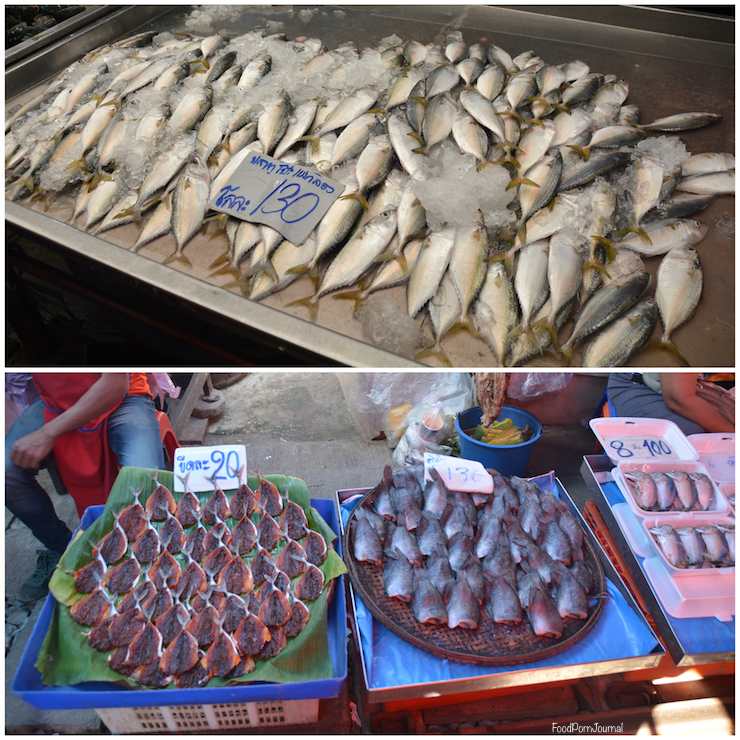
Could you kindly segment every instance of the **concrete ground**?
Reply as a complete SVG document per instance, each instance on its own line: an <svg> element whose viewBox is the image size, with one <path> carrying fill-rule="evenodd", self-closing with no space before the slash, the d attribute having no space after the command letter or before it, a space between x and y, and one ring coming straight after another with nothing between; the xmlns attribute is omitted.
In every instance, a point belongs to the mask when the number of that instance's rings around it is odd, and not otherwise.
<svg viewBox="0 0 740 740"><path fill-rule="evenodd" d="M227 405L222 416L210 424L205 445L241 443L247 447L249 469L262 474L280 473L304 479L313 498L333 498L337 490L372 487L381 479L383 467L391 461L391 450L385 441L366 441L350 412L337 375L332 372L257 372L222 390ZM28 529L6 512L5 553L6 620L5 709L6 733L91 734L102 732L99 718L93 710L39 710L12 694L10 687L43 602L38 602L30 608L22 606L14 596L35 567L37 543ZM588 493L579 471L583 455L594 453L595 439L587 424L604 390L606 376L576 376L563 392L523 404L542 421L547 430L537 444L526 474L535 475L554 470L580 508ZM342 697L326 704L320 727L303 726L304 732L343 733L360 731L350 714L351 686L347 686ZM49 491L59 515L73 528L79 523L71 496L58 496L47 474L41 474L42 485Z"/></svg>

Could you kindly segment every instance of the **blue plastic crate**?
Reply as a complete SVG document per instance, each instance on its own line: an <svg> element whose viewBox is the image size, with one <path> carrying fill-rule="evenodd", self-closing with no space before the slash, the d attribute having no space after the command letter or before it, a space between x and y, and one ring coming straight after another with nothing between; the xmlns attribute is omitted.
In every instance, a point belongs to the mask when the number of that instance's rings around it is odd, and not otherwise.
<svg viewBox="0 0 740 740"><path fill-rule="evenodd" d="M12 692L39 709L91 709L111 707L149 707L154 706L235 704L258 702L330 698L338 696L341 692L348 670L347 637L347 610L343 575L337 581L328 608L327 618L329 650L335 678L291 683L262 683L211 688L154 690L139 690L106 682L87 682L70 686L46 686L41 681L41 674L35 666L38 655L51 621L56 599L49 594L25 649L11 687ZM331 499L312 499L311 504L337 535L340 531L336 505ZM86 529L102 514L104 506L97 506L86 509L79 528ZM341 558L341 538L333 542Z"/></svg>

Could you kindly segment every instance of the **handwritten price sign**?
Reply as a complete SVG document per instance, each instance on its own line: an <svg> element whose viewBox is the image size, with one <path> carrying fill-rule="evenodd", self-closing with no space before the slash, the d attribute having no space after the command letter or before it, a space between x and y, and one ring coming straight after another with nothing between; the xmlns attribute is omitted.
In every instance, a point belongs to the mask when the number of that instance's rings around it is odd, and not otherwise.
<svg viewBox="0 0 740 740"><path fill-rule="evenodd" d="M187 476L187 488L195 492L214 491L214 479L219 488L226 490L237 488L247 478L247 464L246 447L242 445L226 445L224 446L178 448L175 452L173 468L176 492L182 492L186 490L182 479Z"/></svg>
<svg viewBox="0 0 740 740"><path fill-rule="evenodd" d="M426 453L424 459L426 479L431 479L430 470L435 468L450 491L458 491L490 494L493 490L493 479L480 462L445 456L432 453Z"/></svg>
<svg viewBox="0 0 740 740"><path fill-rule="evenodd" d="M214 196L209 204L213 209L243 220L266 224L279 232L290 242L299 245L308 237L334 201L341 195L345 188L343 184L324 176L317 171L307 167L285 163L260 153L250 151L231 177Z"/></svg>
<svg viewBox="0 0 740 740"><path fill-rule="evenodd" d="M662 437L640 436L622 436L618 437L605 438L606 445L611 454L615 455L622 459L636 458L661 459L681 459L678 454Z"/></svg>

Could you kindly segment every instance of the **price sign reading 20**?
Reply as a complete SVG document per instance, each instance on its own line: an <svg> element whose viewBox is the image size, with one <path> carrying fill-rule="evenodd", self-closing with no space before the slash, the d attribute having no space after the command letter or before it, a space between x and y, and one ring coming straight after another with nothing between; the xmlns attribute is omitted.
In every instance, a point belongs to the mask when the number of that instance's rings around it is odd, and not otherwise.
<svg viewBox="0 0 740 740"><path fill-rule="evenodd" d="M247 462L245 445L223 445L210 447L190 447L178 448L175 453L173 466L176 492L183 492L186 488L195 492L214 491L214 484L223 490L235 489L246 480Z"/></svg>

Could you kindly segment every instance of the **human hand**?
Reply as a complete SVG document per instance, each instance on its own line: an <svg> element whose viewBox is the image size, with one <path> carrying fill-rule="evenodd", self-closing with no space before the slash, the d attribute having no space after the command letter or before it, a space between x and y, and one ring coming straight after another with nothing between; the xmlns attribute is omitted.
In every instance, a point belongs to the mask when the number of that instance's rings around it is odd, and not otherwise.
<svg viewBox="0 0 740 740"><path fill-rule="evenodd" d="M42 462L51 452L56 439L50 432L43 427L17 440L13 445L10 452L10 457L13 462L20 467L32 469L36 469L40 467Z"/></svg>

